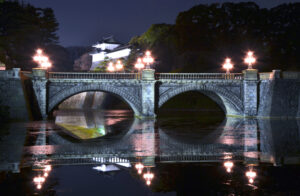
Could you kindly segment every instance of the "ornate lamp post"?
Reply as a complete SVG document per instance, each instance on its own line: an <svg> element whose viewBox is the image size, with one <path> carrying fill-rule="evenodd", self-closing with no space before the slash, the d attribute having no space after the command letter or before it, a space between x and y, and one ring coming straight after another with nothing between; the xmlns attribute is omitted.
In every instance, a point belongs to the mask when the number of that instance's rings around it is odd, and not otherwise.
<svg viewBox="0 0 300 196"><path fill-rule="evenodd" d="M120 60L118 60L115 66L116 70L119 71L123 70L124 66Z"/></svg>
<svg viewBox="0 0 300 196"><path fill-rule="evenodd" d="M47 69L52 66L51 62L49 62L49 58L42 53L44 52L40 49L37 49L36 54L33 58L34 61L38 63L41 68Z"/></svg>
<svg viewBox="0 0 300 196"><path fill-rule="evenodd" d="M141 58L138 58L136 63L135 66L135 67L138 71L138 76L136 77L141 78L140 74L140 70L143 69L145 65L143 64L145 63L143 63Z"/></svg>
<svg viewBox="0 0 300 196"><path fill-rule="evenodd" d="M109 62L107 69L107 71L112 72L116 71L115 70L115 68L112 62Z"/></svg>
<svg viewBox="0 0 300 196"><path fill-rule="evenodd" d="M135 68L139 70L137 71L139 71L144 68L144 65L141 58L138 58L136 64L135 63Z"/></svg>
<svg viewBox="0 0 300 196"><path fill-rule="evenodd" d="M223 68L226 69L226 74L229 74L230 73L230 69L234 68L233 67L233 63L232 65L231 60L230 58L226 58L225 61L224 65L223 63Z"/></svg>
<svg viewBox="0 0 300 196"><path fill-rule="evenodd" d="M244 60L245 63L248 64L248 69L253 69L252 66L256 61L256 57L255 59L254 54L252 51L248 51L247 54L247 55Z"/></svg>
<svg viewBox="0 0 300 196"><path fill-rule="evenodd" d="M146 51L144 58L143 56L143 61L146 65L146 69L150 69L150 63L151 65L154 61L153 57L151 56L151 52L150 51Z"/></svg>

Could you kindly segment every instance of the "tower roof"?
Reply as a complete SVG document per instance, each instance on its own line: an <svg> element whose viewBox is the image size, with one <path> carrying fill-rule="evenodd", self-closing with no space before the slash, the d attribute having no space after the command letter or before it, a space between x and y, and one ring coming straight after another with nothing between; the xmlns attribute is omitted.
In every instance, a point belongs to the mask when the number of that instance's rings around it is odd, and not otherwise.
<svg viewBox="0 0 300 196"><path fill-rule="evenodd" d="M113 35L107 37L103 37L101 41L98 43L104 43L117 44L121 44L121 43L115 40Z"/></svg>

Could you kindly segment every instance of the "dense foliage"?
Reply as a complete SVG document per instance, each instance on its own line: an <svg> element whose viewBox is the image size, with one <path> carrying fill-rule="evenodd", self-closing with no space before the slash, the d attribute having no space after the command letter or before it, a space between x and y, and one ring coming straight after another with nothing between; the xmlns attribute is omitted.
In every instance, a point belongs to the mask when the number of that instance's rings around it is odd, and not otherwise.
<svg viewBox="0 0 300 196"><path fill-rule="evenodd" d="M34 7L28 4L21 4L16 1L13 2L9 1L0 2L0 61L6 64L7 68L20 67L24 70L28 70L36 66L32 61L32 58L37 48L41 48L46 49L46 47L57 43L58 39L56 32L58 29L58 24L56 20L52 9L48 8L43 9Z"/></svg>
<svg viewBox="0 0 300 196"><path fill-rule="evenodd" d="M269 71L273 69L292 70L300 70L299 61L300 63L300 3L284 4L278 6L271 9L259 8L259 6L252 2L245 3L231 3L204 5L199 5L178 14L175 25L165 24L156 24L151 26L145 33L140 36L132 38L131 43L136 52L138 48L143 50L148 49L152 50L157 61L156 68L157 71L208 72L222 72L221 65L226 57L231 57L235 65L235 71L240 71L246 68L243 59L247 50L254 50L259 62L255 66L261 71ZM136 56L140 54L135 52L132 56Z"/></svg>

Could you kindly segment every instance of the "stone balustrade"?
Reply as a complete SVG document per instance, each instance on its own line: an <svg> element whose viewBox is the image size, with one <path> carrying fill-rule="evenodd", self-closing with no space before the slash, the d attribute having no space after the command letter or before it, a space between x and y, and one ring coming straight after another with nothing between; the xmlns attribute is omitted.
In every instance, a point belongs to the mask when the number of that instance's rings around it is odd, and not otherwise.
<svg viewBox="0 0 300 196"><path fill-rule="evenodd" d="M0 78L5 79L19 79L20 77L20 68L14 68L11 70L1 70L0 73Z"/></svg>
<svg viewBox="0 0 300 196"><path fill-rule="evenodd" d="M243 79L243 74L239 73L198 73L157 73L156 75L156 79L159 80L204 80L211 79L234 80L239 80Z"/></svg>
<svg viewBox="0 0 300 196"><path fill-rule="evenodd" d="M48 77L50 79L137 79L139 78L139 74L137 73L104 73L86 72L49 72Z"/></svg>
<svg viewBox="0 0 300 196"><path fill-rule="evenodd" d="M300 72L295 72L286 71L282 72L282 78L285 79L293 79L300 80Z"/></svg>

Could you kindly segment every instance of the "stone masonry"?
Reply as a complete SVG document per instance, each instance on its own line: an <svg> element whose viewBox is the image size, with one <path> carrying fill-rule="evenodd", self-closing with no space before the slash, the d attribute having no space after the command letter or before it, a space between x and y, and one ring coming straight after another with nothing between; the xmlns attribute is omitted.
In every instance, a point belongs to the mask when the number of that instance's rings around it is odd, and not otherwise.
<svg viewBox="0 0 300 196"><path fill-rule="evenodd" d="M93 79L88 77L84 78L68 77L68 74L76 75L76 73L62 73L60 77L49 77L46 70L38 69L33 69L31 76L32 85L36 100L38 104L41 115L44 119L63 101L72 96L83 92L96 91L106 92L115 95L126 102L130 106L134 112L136 117L143 118L155 118L157 110L166 102L170 99L179 94L190 91L198 91L206 95L216 102L224 111L227 116L252 117L272 117L289 118L300 117L300 74L296 72L292 73L276 71L265 73L259 73L254 69L246 70L241 74L234 78L230 77L226 78L219 74L217 78L209 77L196 78L190 73L191 77L179 78L180 74L171 74L173 77L160 77L160 74L156 79L154 70L146 69L141 73L141 78L116 78L112 79L102 78ZM0 80L7 82L20 79L19 75L13 76L14 71L0 71ZM0 96L2 101L8 100L8 97ZM7 92L13 91L13 88L8 88ZM23 95L24 104L26 102ZM86 73L91 75L94 73ZM12 109L15 105L11 105ZM22 96L18 98L22 99Z"/></svg>

